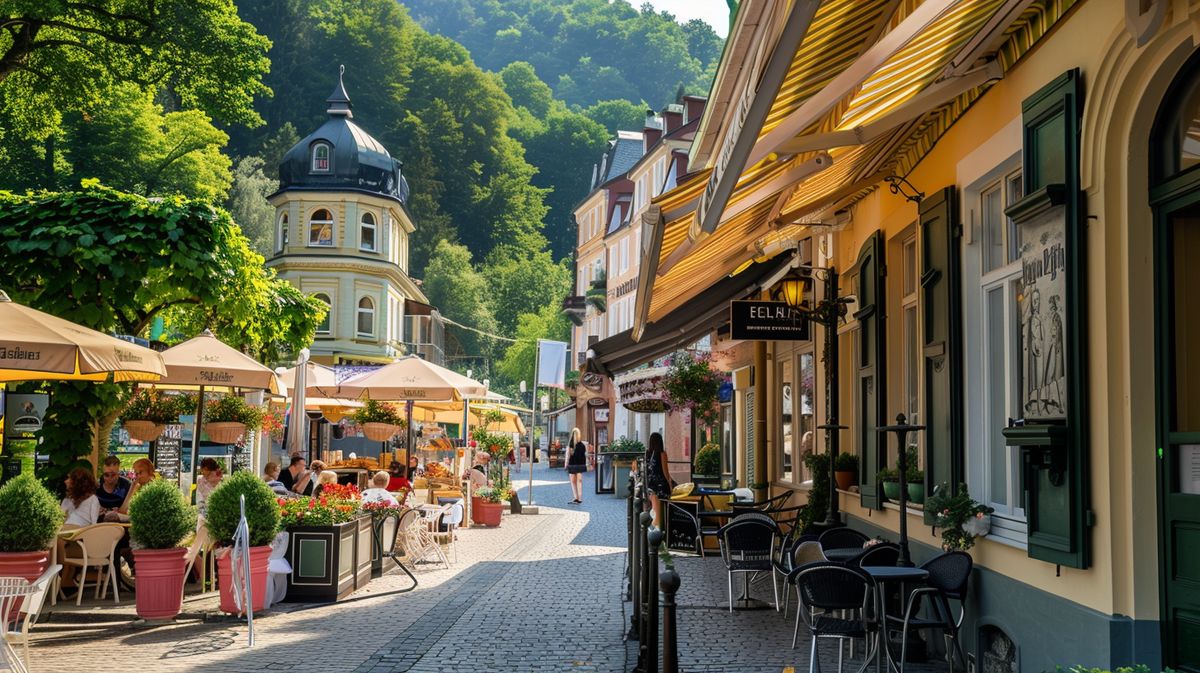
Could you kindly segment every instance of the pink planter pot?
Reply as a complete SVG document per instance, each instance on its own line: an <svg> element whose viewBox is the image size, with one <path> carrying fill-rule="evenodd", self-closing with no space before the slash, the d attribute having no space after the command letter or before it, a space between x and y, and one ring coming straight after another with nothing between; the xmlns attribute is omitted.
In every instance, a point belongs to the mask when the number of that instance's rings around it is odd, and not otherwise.
<svg viewBox="0 0 1200 673"><path fill-rule="evenodd" d="M137 614L144 619L162 620L174 618L180 612L186 565L185 560L186 548L161 549L163 550L139 549L133 550L137 573L136 604Z"/></svg>
<svg viewBox="0 0 1200 673"><path fill-rule="evenodd" d="M36 551L34 552L10 552L0 553L0 576L7 577L22 577L31 582L37 580L46 570L49 566L49 551ZM9 615L10 620L16 619L20 611L21 600L15 601Z"/></svg>
<svg viewBox="0 0 1200 673"><path fill-rule="evenodd" d="M262 610L264 606L269 557L271 550L270 546L250 547L250 554L252 603L254 611ZM233 581L231 562L232 554L227 552L217 558L217 566L220 595L220 609L224 612L236 615L239 611L234 600Z"/></svg>
<svg viewBox="0 0 1200 673"><path fill-rule="evenodd" d="M472 495L472 519L475 524L494 527L500 526L504 507L502 503L492 503L484 501Z"/></svg>

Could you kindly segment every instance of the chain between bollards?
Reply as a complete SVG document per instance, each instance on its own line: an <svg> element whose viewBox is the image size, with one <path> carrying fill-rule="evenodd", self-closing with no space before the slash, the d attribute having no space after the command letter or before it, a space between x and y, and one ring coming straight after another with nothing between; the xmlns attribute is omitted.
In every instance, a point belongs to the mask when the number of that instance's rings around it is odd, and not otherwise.
<svg viewBox="0 0 1200 673"><path fill-rule="evenodd" d="M678 650L676 620L676 603L675 598L680 585L679 575L672 569L668 567L659 578L659 587L662 592L662 614L661 673L678 673Z"/></svg>

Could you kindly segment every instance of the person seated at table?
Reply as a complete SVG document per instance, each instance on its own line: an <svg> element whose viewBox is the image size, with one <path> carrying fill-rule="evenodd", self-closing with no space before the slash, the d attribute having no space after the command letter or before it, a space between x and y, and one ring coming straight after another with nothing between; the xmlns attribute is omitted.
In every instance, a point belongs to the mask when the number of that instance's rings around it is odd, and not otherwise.
<svg viewBox="0 0 1200 673"><path fill-rule="evenodd" d="M132 486L132 482L121 474L121 466L120 459L115 456L109 456L103 461L101 479L95 492L101 508L101 516L120 508Z"/></svg>
<svg viewBox="0 0 1200 673"><path fill-rule="evenodd" d="M407 473L407 478L410 482L414 481L421 469L419 463L418 457L415 455L410 455L408 460Z"/></svg>
<svg viewBox="0 0 1200 673"><path fill-rule="evenodd" d="M76 468L70 472L65 481L67 497L62 500L60 507L66 515L64 529L79 528L95 524L99 519L101 506L96 494L97 490L97 482L90 469Z"/></svg>
<svg viewBox="0 0 1200 673"><path fill-rule="evenodd" d="M477 452L474 457L472 467L468 472L468 477L471 483L473 490L485 487L489 485L489 481L487 477L487 466L490 461L490 455L484 452Z"/></svg>
<svg viewBox="0 0 1200 673"><path fill-rule="evenodd" d="M279 475L279 481L291 492L297 495L311 495L315 485L313 481L314 473L307 469L306 461L303 456L296 454L291 457L288 469L282 471Z"/></svg>
<svg viewBox="0 0 1200 673"><path fill-rule="evenodd" d="M387 472L389 478L386 486L386 490L396 492L409 490L411 486L404 467L399 461L392 461L389 466Z"/></svg>
<svg viewBox="0 0 1200 673"><path fill-rule="evenodd" d="M330 470L324 470L319 473L318 482L312 493L313 497L320 496L326 487L330 485L335 485L339 482L337 473ZM317 465L316 460L313 465Z"/></svg>
<svg viewBox="0 0 1200 673"><path fill-rule="evenodd" d="M219 463L214 458L208 457L201 460L199 470L201 475L196 484L196 503L200 516L204 516L206 512L207 499L212 492L220 483L223 477L223 472Z"/></svg>
<svg viewBox="0 0 1200 673"><path fill-rule="evenodd" d="M399 502L390 492L389 483L392 478L388 471L381 471L375 473L372 478L372 487L367 489L362 492L361 496L363 504L374 503L386 503L388 506L395 507L399 506ZM397 462L392 465L399 465Z"/></svg>
<svg viewBox="0 0 1200 673"><path fill-rule="evenodd" d="M156 478L155 466L148 458L140 458L133 463L134 475L134 482L121 506L115 512L111 511L105 515L105 521L129 522L128 511L129 505L139 488Z"/></svg>
<svg viewBox="0 0 1200 673"><path fill-rule="evenodd" d="M276 495L282 497L290 497L294 495L288 489L279 479L281 473L281 469L278 463L272 462L268 462L264 468L263 476L264 480Z"/></svg>

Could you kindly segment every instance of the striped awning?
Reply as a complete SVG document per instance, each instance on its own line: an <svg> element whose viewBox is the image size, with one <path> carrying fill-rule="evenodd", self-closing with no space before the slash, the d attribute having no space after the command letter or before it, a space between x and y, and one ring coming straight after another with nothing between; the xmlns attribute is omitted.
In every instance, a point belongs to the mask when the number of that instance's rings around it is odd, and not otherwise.
<svg viewBox="0 0 1200 673"><path fill-rule="evenodd" d="M821 5L758 134L757 163L744 169L726 207L718 228L706 238L693 224L696 218L673 210L664 222L659 248L647 250L657 264L643 264L643 272L656 274L643 285L649 296L639 298L634 332L661 317L760 254L765 243L804 236L805 218L851 204L874 189L885 174L909 170L1002 71L1007 70L1074 4L1074 0L1047 0L1033 3L1008 0L827 0ZM784 186L775 180L819 148L827 149L832 166ZM655 202L695 206L710 172L704 168L686 183L687 197L668 192ZM898 44L859 78L853 77L890 38ZM996 57L985 75L970 66L985 56ZM830 86L844 86L848 76L856 81L842 91L826 90ZM789 142L811 151L788 154ZM785 130L807 120L794 135ZM894 35L909 30L902 42Z"/></svg>

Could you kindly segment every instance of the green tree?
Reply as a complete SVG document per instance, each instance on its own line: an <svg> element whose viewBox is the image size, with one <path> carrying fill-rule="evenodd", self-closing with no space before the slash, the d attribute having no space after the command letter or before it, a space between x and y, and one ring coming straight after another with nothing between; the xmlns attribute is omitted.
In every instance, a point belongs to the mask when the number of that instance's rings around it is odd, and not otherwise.
<svg viewBox="0 0 1200 673"><path fill-rule="evenodd" d="M645 104L637 105L628 101L612 99L599 102L583 110L584 115L606 128L610 136L615 135L618 130L640 130L644 127L647 111L649 106Z"/></svg>
<svg viewBox="0 0 1200 673"><path fill-rule="evenodd" d="M496 368L497 373L505 384L512 385L522 380L528 381L533 374L537 348L537 339L546 339L564 341L569 339L570 326L556 305L547 305L535 313L525 313L520 315L517 321L516 342L508 345Z"/></svg>
<svg viewBox="0 0 1200 673"><path fill-rule="evenodd" d="M536 313L546 306L558 307L570 289L571 273L565 262L555 262L548 251L543 250L533 251L512 246L501 246L491 252L480 271L487 280L488 290L485 298L491 306L501 333L507 335L516 330L519 317L527 313Z"/></svg>
<svg viewBox="0 0 1200 673"><path fill-rule="evenodd" d="M525 108L536 118L543 119L548 115L555 102L553 96L553 92L549 86L539 79L533 66L525 62L518 61L508 64L499 73L504 89L512 99L513 105Z"/></svg>
<svg viewBox="0 0 1200 673"><path fill-rule="evenodd" d="M116 82L134 82L151 89L166 85L183 107L199 109L224 122L254 125L262 121L253 109L253 99L270 93L261 80L270 67L266 55L270 43L241 18L230 0L90 0L82 3L59 0L9 0L0 7L0 76L0 105L11 114L22 135L44 141L57 128L59 111L81 109L103 97Z"/></svg>
<svg viewBox="0 0 1200 673"><path fill-rule="evenodd" d="M264 163L263 170L264 174L277 181L278 177L278 168L286 152L298 143L300 139L295 127L291 122L284 122L277 130L265 138L257 155L261 157Z"/></svg>
<svg viewBox="0 0 1200 673"><path fill-rule="evenodd" d="M233 183L226 206L234 220L240 225L243 232L249 240L253 249L266 258L274 253L274 224L275 210L265 198L278 189L278 181L265 175L263 159L255 156L239 159L233 174Z"/></svg>
<svg viewBox="0 0 1200 673"><path fill-rule="evenodd" d="M490 306L485 299L490 293L490 280L473 268L471 261L471 251L464 246L444 241L438 243L426 268L424 287L425 293L433 305L439 308L443 316L480 332L450 326L446 329L456 337L465 353L482 357L486 361L493 351L493 340L478 333L496 333L497 325ZM486 372L486 367L475 371Z"/></svg>
<svg viewBox="0 0 1200 673"><path fill-rule="evenodd" d="M200 201L177 197L150 199L98 186L94 181L85 181L82 190L71 192L39 192L20 195L0 191L0 246L7 260L0 270L0 286L10 289L15 300L101 331L139 336L157 315L189 316L193 324L211 321L226 337L235 336L243 349L258 355L284 349L296 349L310 343L324 311L320 302L300 296L268 270L228 214ZM120 384L54 384L49 415L56 419L41 432L44 445L51 455L50 478L59 479L77 463L81 444L91 447L92 465L107 446L109 431L128 389Z"/></svg>

